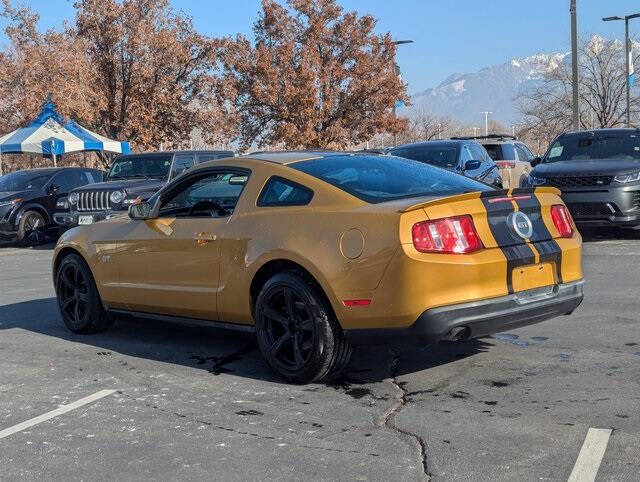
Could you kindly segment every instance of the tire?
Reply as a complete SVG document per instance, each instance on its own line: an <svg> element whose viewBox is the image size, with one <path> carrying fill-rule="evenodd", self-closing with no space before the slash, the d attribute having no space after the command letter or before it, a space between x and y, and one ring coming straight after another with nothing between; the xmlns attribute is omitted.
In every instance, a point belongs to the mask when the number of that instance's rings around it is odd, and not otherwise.
<svg viewBox="0 0 640 482"><path fill-rule="evenodd" d="M524 174L522 174L518 182L518 186L516 187L523 187L525 184L527 180L528 176Z"/></svg>
<svg viewBox="0 0 640 482"><path fill-rule="evenodd" d="M88 334L98 333L105 330L111 325L111 321L104 309L90 269L83 259L78 254L69 254L60 261L56 274L56 293L61 316L68 329L75 333Z"/></svg>
<svg viewBox="0 0 640 482"><path fill-rule="evenodd" d="M17 236L18 242L27 246L35 246L43 243L46 237L43 230L46 223L44 217L39 212L31 210L32 211L27 211L23 214L19 223Z"/></svg>
<svg viewBox="0 0 640 482"><path fill-rule="evenodd" d="M266 282L257 297L255 310L256 322L256 333L259 347L268 364L276 373L287 381L300 384L323 381L336 374L348 364L351 354L351 347L345 338L344 334L332 311L314 283L310 282L295 272L284 272L275 275Z"/></svg>

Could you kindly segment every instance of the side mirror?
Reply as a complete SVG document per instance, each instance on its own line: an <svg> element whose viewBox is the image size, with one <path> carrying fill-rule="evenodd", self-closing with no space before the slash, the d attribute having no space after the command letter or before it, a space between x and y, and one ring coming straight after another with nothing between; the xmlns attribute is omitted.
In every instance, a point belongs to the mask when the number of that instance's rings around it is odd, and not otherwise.
<svg viewBox="0 0 640 482"><path fill-rule="evenodd" d="M134 220L145 220L150 218L152 207L150 203L146 202L141 202L141 203L130 205L128 213L129 217Z"/></svg>
<svg viewBox="0 0 640 482"><path fill-rule="evenodd" d="M58 193L60 187L58 185L52 184L47 188L47 192L50 196L51 195Z"/></svg>
<svg viewBox="0 0 640 482"><path fill-rule="evenodd" d="M475 170L481 167L482 163L482 161L476 160L470 160L465 162L463 169L463 171L474 170Z"/></svg>
<svg viewBox="0 0 640 482"><path fill-rule="evenodd" d="M537 156L539 157L534 157L530 162L531 166L534 167L538 165L542 160L541 157Z"/></svg>

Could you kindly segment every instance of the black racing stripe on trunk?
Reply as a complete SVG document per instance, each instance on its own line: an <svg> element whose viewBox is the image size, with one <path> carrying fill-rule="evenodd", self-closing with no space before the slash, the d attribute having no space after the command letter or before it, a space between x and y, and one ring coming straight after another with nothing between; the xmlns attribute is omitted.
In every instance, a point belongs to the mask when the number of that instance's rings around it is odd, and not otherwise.
<svg viewBox="0 0 640 482"><path fill-rule="evenodd" d="M562 250L555 240L550 240L542 242L536 243L534 247L538 250L540 257L540 262L554 262L556 266L558 278L558 282L562 284L562 272L561 268L562 262Z"/></svg>
<svg viewBox="0 0 640 482"><path fill-rule="evenodd" d="M489 227L494 238L505 256L507 262L506 267L506 282L509 294L513 293L513 282L512 278L514 268L534 263L535 259L534 253L530 247L524 243L524 240L514 234L508 224L507 218L515 209L511 201L503 201L495 203L489 203L490 197L480 196L486 211Z"/></svg>
<svg viewBox="0 0 640 482"><path fill-rule="evenodd" d="M502 249L507 259L507 283L508 293L511 294L514 292L513 287L513 270L520 266L529 265L534 263L535 259L534 253L529 246L525 244L510 246Z"/></svg>
<svg viewBox="0 0 640 482"><path fill-rule="evenodd" d="M552 237L544 222L542 215L540 202L534 193L530 198L516 201L520 210L527 214L531 220L533 227L533 234L530 240L540 252L540 261L555 261L557 273L560 282L562 282L562 250L558 244ZM543 251L548 252L547 257L543 259Z"/></svg>

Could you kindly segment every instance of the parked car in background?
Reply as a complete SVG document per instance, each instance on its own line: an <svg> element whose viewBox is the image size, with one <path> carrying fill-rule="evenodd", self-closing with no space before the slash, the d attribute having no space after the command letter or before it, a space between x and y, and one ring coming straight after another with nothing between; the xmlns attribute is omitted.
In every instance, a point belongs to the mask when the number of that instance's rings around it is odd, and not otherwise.
<svg viewBox="0 0 640 482"><path fill-rule="evenodd" d="M168 151L123 155L115 159L102 183L77 189L71 192L68 198L69 210L55 213L55 222L66 228L93 223L124 212L135 202L147 200L169 181L190 168L202 162L235 156L233 151L204 150L200 151Z"/></svg>
<svg viewBox="0 0 640 482"><path fill-rule="evenodd" d="M528 184L534 186L546 185L558 188L562 191L562 196L576 222L584 226L603 226L640 227L640 129L594 129L596 130L568 132L555 139L542 159L536 159L536 165L530 175Z"/></svg>
<svg viewBox="0 0 640 482"><path fill-rule="evenodd" d="M452 139L450 140L441 140L402 145L389 149L388 154L418 161L461 174L465 176L485 183L494 187L502 188L502 181L498 167L481 145L472 140Z"/></svg>
<svg viewBox="0 0 640 482"><path fill-rule="evenodd" d="M54 212L68 210L67 199L69 192L78 187L102 181L104 172L96 169L73 167L64 168L42 168L25 170L9 173L0 177L0 238L5 241L19 242L29 245L41 244L48 235L57 235L53 220Z"/></svg>
<svg viewBox="0 0 640 482"><path fill-rule="evenodd" d="M94 333L106 330L115 316L126 316L201 323L255 333L263 356L275 372L287 380L298 383L326 380L348 365L352 343L375 339L384 343L398 337L405 343L472 339L571 313L582 301L581 239L555 188L522 189L516 197L476 181L408 159L370 154L289 152L260 154L201 164L168 184L147 202L131 205L128 217L121 216L63 234L53 255L53 275L62 321L75 333Z"/></svg>
<svg viewBox="0 0 640 482"><path fill-rule="evenodd" d="M535 157L529 148L522 142L517 140L515 136L500 134L490 134L486 136L469 137L463 139L472 139L481 144L498 166L503 183L503 188L507 189L520 187L525 184L528 176L532 169L531 162Z"/></svg>

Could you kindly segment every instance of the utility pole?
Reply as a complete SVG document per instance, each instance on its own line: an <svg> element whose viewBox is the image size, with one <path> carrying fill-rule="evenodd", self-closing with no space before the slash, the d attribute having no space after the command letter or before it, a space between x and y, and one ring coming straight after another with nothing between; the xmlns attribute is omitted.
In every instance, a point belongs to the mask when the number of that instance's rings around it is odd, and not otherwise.
<svg viewBox="0 0 640 482"><path fill-rule="evenodd" d="M632 77L631 79L633 63L631 41L629 37L629 20L640 17L640 13L636 13L636 14L625 16L606 17L601 20L606 21L625 20L625 53L626 75L626 100L627 104L626 109L626 123L627 127L631 127L630 118L630 92Z"/></svg>
<svg viewBox="0 0 640 482"><path fill-rule="evenodd" d="M481 129L479 128L481 127L473 127L473 136L476 137L477 135L477 130Z"/></svg>
<svg viewBox="0 0 640 482"><path fill-rule="evenodd" d="M393 64L394 74L401 78L399 65L395 61L395 55L394 53ZM399 40L391 42L396 46L406 44L413 43L413 40ZM393 116L395 120L397 118L396 105L397 101L394 101L393 110ZM397 132L394 136L394 146L397 146Z"/></svg>
<svg viewBox="0 0 640 482"><path fill-rule="evenodd" d="M489 114L493 114L493 112L489 111L482 111L484 112L480 112L480 113L485 115L485 136L489 135L488 134L488 116Z"/></svg>
<svg viewBox="0 0 640 482"><path fill-rule="evenodd" d="M577 23L576 0L570 0L571 30L572 65L573 108L573 125L575 130L579 130L579 111L578 80L578 59L577 36Z"/></svg>

